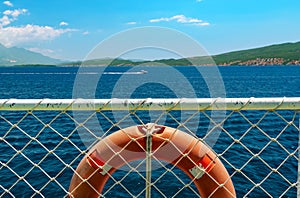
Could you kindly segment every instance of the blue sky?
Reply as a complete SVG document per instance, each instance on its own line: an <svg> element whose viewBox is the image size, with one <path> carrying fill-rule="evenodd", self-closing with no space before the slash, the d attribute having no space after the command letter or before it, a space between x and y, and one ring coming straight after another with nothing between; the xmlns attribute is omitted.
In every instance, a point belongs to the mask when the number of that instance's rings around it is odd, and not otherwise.
<svg viewBox="0 0 300 198"><path fill-rule="evenodd" d="M23 47L53 57L68 60L79 60L84 58L98 43L112 35L127 29L146 26L156 26L176 29L190 36L199 42L211 55L225 52L262 46L277 43L300 41L300 10L300 0L154 0L150 1L142 0L88 0L84 1L66 0L39 1L35 0L12 0L10 1L1 1L0 6L0 43L8 47L13 46Z"/></svg>

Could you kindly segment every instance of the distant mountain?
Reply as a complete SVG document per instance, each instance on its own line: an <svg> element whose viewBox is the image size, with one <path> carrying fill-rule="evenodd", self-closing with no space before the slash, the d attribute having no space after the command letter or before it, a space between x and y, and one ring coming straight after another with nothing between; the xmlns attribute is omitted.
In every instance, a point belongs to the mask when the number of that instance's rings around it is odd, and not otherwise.
<svg viewBox="0 0 300 198"><path fill-rule="evenodd" d="M22 48L12 47L8 48L0 44L0 66L4 66L23 65L55 65L61 63L61 61L56 59L51 58L38 53L27 50Z"/></svg>
<svg viewBox="0 0 300 198"><path fill-rule="evenodd" d="M104 59L98 59L74 62L63 63L59 60L55 59L21 48L13 47L7 48L0 44L0 66L25 65L62 65L77 66L82 65L91 66L102 66L107 64L117 66L155 65L170 65L174 66L179 65L192 65L191 60L194 65L211 65L211 57L194 57L178 59L164 59L152 61L135 60L113 59L108 58ZM217 55L211 56L217 65L300 65L300 42L295 43L290 43L278 44L259 48L237 51Z"/></svg>
<svg viewBox="0 0 300 198"><path fill-rule="evenodd" d="M95 65L93 66L101 65L99 66L110 64L108 65L121 66L149 65L174 65L172 66L181 65L192 65L192 63L195 65L212 65L212 57L216 65L300 65L300 42L296 43L287 43L274 45L258 48L238 51L221 54L210 57L206 56L185 58L179 59L164 59L152 61L133 60L115 59L101 59L89 60L82 62L65 63L68 65Z"/></svg>
<svg viewBox="0 0 300 198"><path fill-rule="evenodd" d="M230 65L300 65L300 42L295 43L288 43L272 45L263 47L245 50L230 52L222 54L211 56L216 64L217 65L225 65L223 66ZM177 59L178 64L184 60L192 60L193 64L200 65L210 65L211 61L210 57L206 57L202 56L203 57L193 57L185 59ZM174 62L174 59L169 61Z"/></svg>

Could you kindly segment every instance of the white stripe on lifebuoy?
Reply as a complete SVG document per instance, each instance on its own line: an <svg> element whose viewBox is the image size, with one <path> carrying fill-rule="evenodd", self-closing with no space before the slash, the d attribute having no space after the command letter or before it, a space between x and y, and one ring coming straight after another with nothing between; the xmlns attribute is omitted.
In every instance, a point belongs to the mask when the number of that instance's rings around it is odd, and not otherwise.
<svg viewBox="0 0 300 198"><path fill-rule="evenodd" d="M200 164L193 167L194 168L189 169L189 172L193 175L195 179L200 179L205 173L205 168L201 166L203 165Z"/></svg>

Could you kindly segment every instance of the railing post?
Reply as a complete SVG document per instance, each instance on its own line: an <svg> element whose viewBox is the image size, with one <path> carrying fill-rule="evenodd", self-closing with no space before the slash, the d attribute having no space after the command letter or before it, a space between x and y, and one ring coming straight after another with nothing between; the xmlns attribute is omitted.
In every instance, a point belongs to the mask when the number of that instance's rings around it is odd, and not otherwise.
<svg viewBox="0 0 300 198"><path fill-rule="evenodd" d="M298 173L297 186L297 197L300 197L300 150L298 150ZM298 149L300 148L300 111L298 111L299 118L298 129L298 135L299 139L298 144Z"/></svg>

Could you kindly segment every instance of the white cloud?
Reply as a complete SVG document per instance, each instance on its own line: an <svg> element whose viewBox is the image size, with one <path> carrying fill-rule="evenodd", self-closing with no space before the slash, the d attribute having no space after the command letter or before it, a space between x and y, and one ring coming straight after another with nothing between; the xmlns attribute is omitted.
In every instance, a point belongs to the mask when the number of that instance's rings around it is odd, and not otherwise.
<svg viewBox="0 0 300 198"><path fill-rule="evenodd" d="M86 31L81 34L86 35L90 34L90 32L88 31Z"/></svg>
<svg viewBox="0 0 300 198"><path fill-rule="evenodd" d="M9 7L13 7L13 4L9 1L4 1L3 4L9 6Z"/></svg>
<svg viewBox="0 0 300 198"><path fill-rule="evenodd" d="M196 0L196 2L202 2L204 0Z"/></svg>
<svg viewBox="0 0 300 198"><path fill-rule="evenodd" d="M181 15L176 15L168 18L164 18L152 19L149 21L152 23L165 21L167 22L172 21L176 21L180 23L196 23L203 22L202 20L195 18L185 17L187 16Z"/></svg>
<svg viewBox="0 0 300 198"><path fill-rule="evenodd" d="M5 17L4 15L1 19L0 17L0 29L2 26L6 26L10 24L12 20L10 19L9 18L9 17L5 15Z"/></svg>
<svg viewBox="0 0 300 198"><path fill-rule="evenodd" d="M185 17L187 16L181 15L177 15L170 18L173 20L177 20L177 22L184 23L196 23L203 22L202 20L195 18Z"/></svg>
<svg viewBox="0 0 300 198"><path fill-rule="evenodd" d="M134 25L138 23L134 21L130 21L132 22L128 22L125 24L130 25Z"/></svg>
<svg viewBox="0 0 300 198"><path fill-rule="evenodd" d="M48 26L42 26L29 24L21 26L10 26L11 22L18 20L19 16L28 13L28 9L14 9L10 10L6 10L2 12L2 16L0 19L0 43L8 47L13 46L20 44L31 42L47 41L55 39L63 34L77 30L65 28L55 28ZM9 6L13 6L9 1L5 1L4 4ZM65 22L61 22L60 25L65 26L69 24ZM32 49L32 51L38 51L37 47L36 49ZM43 51L49 54L51 51Z"/></svg>
<svg viewBox="0 0 300 198"><path fill-rule="evenodd" d="M162 18L152 19L148 21L152 23L163 22L163 21L166 22L175 21L179 23L185 23L194 25L199 26L206 26L210 24L208 22L204 22L203 20L195 18L187 17L184 15L177 15L170 17L166 18Z"/></svg>
<svg viewBox="0 0 300 198"><path fill-rule="evenodd" d="M149 20L149 22L154 23L164 21L170 21L170 18L160 18L156 19L153 19Z"/></svg>
<svg viewBox="0 0 300 198"><path fill-rule="evenodd" d="M191 25L198 26L209 26L211 24L207 22L203 22L201 23L196 23Z"/></svg>
<svg viewBox="0 0 300 198"><path fill-rule="evenodd" d="M22 43L40 41L47 41L52 40L60 36L65 33L75 31L77 30L69 29L54 29L53 27L45 26L31 25L27 24L29 25L18 27L10 27L0 28L0 43L1 43L8 47L16 45Z"/></svg>
<svg viewBox="0 0 300 198"><path fill-rule="evenodd" d="M62 23L61 21L59 25L62 26L66 26L70 25L66 22L62 21Z"/></svg>
<svg viewBox="0 0 300 198"><path fill-rule="evenodd" d="M12 10L7 10L2 13L5 15L10 15L12 12Z"/></svg>
<svg viewBox="0 0 300 198"><path fill-rule="evenodd" d="M14 10L7 10L2 13L5 15L12 16L13 18L17 18L19 15L27 13L29 11L26 9L16 9Z"/></svg>
<svg viewBox="0 0 300 198"><path fill-rule="evenodd" d="M10 24L12 22L16 20L17 20L19 15L27 13L29 11L26 9L18 9L14 10L5 10L3 13L4 16L1 18L0 19L0 27L6 26Z"/></svg>

